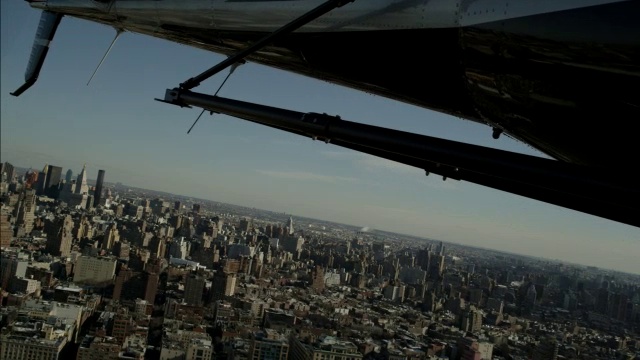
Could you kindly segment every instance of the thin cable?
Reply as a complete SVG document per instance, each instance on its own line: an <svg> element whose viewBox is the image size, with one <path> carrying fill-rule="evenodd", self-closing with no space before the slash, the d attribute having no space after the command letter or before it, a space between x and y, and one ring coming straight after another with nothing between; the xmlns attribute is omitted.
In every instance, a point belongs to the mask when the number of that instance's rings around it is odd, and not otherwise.
<svg viewBox="0 0 640 360"><path fill-rule="evenodd" d="M235 67L232 67L231 71L230 71L221 84L213 96L216 96L221 89L229 78L235 69ZM204 108L187 132L188 135L199 120L205 111Z"/></svg>

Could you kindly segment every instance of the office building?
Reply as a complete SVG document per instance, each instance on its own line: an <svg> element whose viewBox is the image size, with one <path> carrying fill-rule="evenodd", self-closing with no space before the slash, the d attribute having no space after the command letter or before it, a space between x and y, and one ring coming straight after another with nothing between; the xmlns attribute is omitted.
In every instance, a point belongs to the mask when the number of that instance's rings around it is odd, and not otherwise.
<svg viewBox="0 0 640 360"><path fill-rule="evenodd" d="M289 344L286 338L275 331L271 329L264 329L264 330L256 332L252 334L252 339L248 358L251 360L287 360L289 352Z"/></svg>
<svg viewBox="0 0 640 360"><path fill-rule="evenodd" d="M32 231L34 223L36 202L36 190L25 190L21 196L21 200L19 201L17 217L16 221L16 225L24 228L24 233L28 234Z"/></svg>
<svg viewBox="0 0 640 360"><path fill-rule="evenodd" d="M82 341L78 350L77 356L75 360L117 360L122 347L121 343L115 337L98 337L86 335Z"/></svg>
<svg viewBox="0 0 640 360"><path fill-rule="evenodd" d="M11 245L11 241L13 237L13 227L11 223L11 214L2 212L4 213L0 213L0 248L6 248Z"/></svg>
<svg viewBox="0 0 640 360"><path fill-rule="evenodd" d="M12 279L12 292L22 294L31 294L37 292L40 288L40 282L37 280L24 278L20 277L21 278L16 278Z"/></svg>
<svg viewBox="0 0 640 360"><path fill-rule="evenodd" d="M65 176L65 183L70 183L72 181L73 177L73 171L70 169L68 169Z"/></svg>
<svg viewBox="0 0 640 360"><path fill-rule="evenodd" d="M294 229L292 217L289 217L287 225L287 234L291 236L294 234Z"/></svg>
<svg viewBox="0 0 640 360"><path fill-rule="evenodd" d="M235 293L236 282L237 280L235 273L226 273L222 271L217 271L212 280L211 293L210 299L212 302L220 300L224 300L226 296L233 296Z"/></svg>
<svg viewBox="0 0 640 360"><path fill-rule="evenodd" d="M115 258L101 257L80 256L76 261L73 280L76 283L96 284L103 283L110 283L114 278L117 262Z"/></svg>
<svg viewBox="0 0 640 360"><path fill-rule="evenodd" d="M49 197L54 198L58 198L59 192L59 186L61 179L62 172L62 168L58 166L48 165L48 171L46 175L45 184L44 194Z"/></svg>
<svg viewBox="0 0 640 360"><path fill-rule="evenodd" d="M460 330L467 332L475 333L480 331L482 326L482 312L471 307L471 309L467 311L463 312L461 319L461 325Z"/></svg>
<svg viewBox="0 0 640 360"><path fill-rule="evenodd" d="M73 234L74 223L70 215L65 216L58 217L53 220L48 220L45 224L45 231L47 235L46 250L48 253L54 256L69 256L73 238L72 232Z"/></svg>
<svg viewBox="0 0 640 360"><path fill-rule="evenodd" d="M93 202L96 206L99 205L102 198L103 185L104 183L105 170L99 170L94 193L93 198L94 198L94 202Z"/></svg>
<svg viewBox="0 0 640 360"><path fill-rule="evenodd" d="M78 176L76 182L75 194L88 194L89 190L87 182L86 165L85 163L81 172Z"/></svg>
<svg viewBox="0 0 640 360"><path fill-rule="evenodd" d="M358 360L363 358L363 355L359 352L357 347L354 343L347 341L343 341L331 336L324 336L320 338L315 342L307 344L303 343L296 337L292 335L289 340L290 349L288 359L293 360L305 360L328 359L345 359Z"/></svg>
<svg viewBox="0 0 640 360"><path fill-rule="evenodd" d="M13 165L7 162L5 162L1 164L0 175L0 181L6 181L7 183L11 183L15 177L15 169Z"/></svg>
<svg viewBox="0 0 640 360"><path fill-rule="evenodd" d="M37 195L44 195L44 194L46 190L46 180L49 166L47 163L43 168L43 169L39 174L38 172L38 177L36 182L36 186L35 190Z"/></svg>
<svg viewBox="0 0 640 360"><path fill-rule="evenodd" d="M185 281L184 294L184 302L189 305L198 306L202 306L202 301L203 293L205 285L205 279L201 276L190 274L192 275L188 275Z"/></svg>
<svg viewBox="0 0 640 360"><path fill-rule="evenodd" d="M52 360L56 360L60 359L60 353L67 343L67 337L53 330L53 325L40 321L29 325L29 327L24 326L6 331L3 331L0 343L0 359L23 360L43 359ZM57 319L53 318L54 322Z"/></svg>

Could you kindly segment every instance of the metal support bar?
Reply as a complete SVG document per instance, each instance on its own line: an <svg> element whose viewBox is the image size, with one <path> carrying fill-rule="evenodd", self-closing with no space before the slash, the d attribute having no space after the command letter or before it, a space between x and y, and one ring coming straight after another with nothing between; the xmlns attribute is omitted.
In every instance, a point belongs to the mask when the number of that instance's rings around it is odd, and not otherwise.
<svg viewBox="0 0 640 360"><path fill-rule="evenodd" d="M596 169L500 150L348 121L324 114L305 113L174 89L166 92L165 102L186 106L191 105L258 123L297 134L320 140L414 166L439 175L467 181L509 192L636 226L640 226L640 193L637 184L621 170L607 169L607 174L600 174Z"/></svg>
<svg viewBox="0 0 640 360"><path fill-rule="evenodd" d="M638 205L634 209L628 205L613 204L564 193L560 191L543 188L533 185L518 182L459 169L454 178L450 173L450 168L437 167L434 163L413 158L394 154L363 146L335 141L333 144L339 146L423 169L433 174L461 180L541 201L574 210L635 226L640 226L640 220L637 215Z"/></svg>
<svg viewBox="0 0 640 360"><path fill-rule="evenodd" d="M229 57L211 68L196 76L191 78L180 84L180 88L189 90L199 85L203 81L250 55L260 50L273 41L282 36L290 33L334 9L354 1L355 0L329 0L306 13L246 48Z"/></svg>

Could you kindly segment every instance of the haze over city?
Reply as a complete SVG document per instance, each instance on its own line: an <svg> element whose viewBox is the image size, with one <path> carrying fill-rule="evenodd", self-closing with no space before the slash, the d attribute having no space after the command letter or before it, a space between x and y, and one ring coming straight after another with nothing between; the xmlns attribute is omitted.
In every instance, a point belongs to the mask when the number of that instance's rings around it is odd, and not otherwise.
<svg viewBox="0 0 640 360"><path fill-rule="evenodd" d="M3 1L2 5L1 160L37 169L48 163L79 171L85 162L91 175L99 169L108 169L108 181L202 198L448 241L636 273L640 273L640 265L636 258L640 251L640 231L633 227L464 182L424 176L423 171L227 117L205 115L190 135L186 131L200 111L181 109L152 101L170 87L223 59L218 55L127 32L120 39L89 87L85 85L115 33L111 28L66 17L56 35L38 83L19 99L8 95L22 82L39 14L20 2ZM356 91L249 63L239 67L219 95L297 110L336 113L346 119L542 156L543 155L506 137L494 141L487 127ZM213 93L225 75L221 74L202 85L201 91Z"/></svg>

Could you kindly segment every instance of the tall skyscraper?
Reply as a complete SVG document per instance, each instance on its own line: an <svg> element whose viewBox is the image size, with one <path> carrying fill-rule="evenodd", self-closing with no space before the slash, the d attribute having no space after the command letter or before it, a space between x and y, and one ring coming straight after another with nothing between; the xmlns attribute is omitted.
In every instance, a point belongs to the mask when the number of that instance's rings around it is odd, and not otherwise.
<svg viewBox="0 0 640 360"><path fill-rule="evenodd" d="M431 257L432 256L431 251L430 251L426 249L422 249L418 251L417 261L417 265L423 270L427 271L429 270Z"/></svg>
<svg viewBox="0 0 640 360"><path fill-rule="evenodd" d="M13 165L7 162L5 162L1 164L0 175L0 180L4 180L8 183L12 182L12 181L15 176L15 169Z"/></svg>
<svg viewBox="0 0 640 360"><path fill-rule="evenodd" d="M58 189L61 178L62 168L58 166L49 165L48 170L46 177L45 184L45 188L44 192L48 197L57 198L59 191Z"/></svg>
<svg viewBox="0 0 640 360"><path fill-rule="evenodd" d="M88 197L87 195L87 199L85 203L85 208L88 210L94 207L94 199L93 195L89 195Z"/></svg>
<svg viewBox="0 0 640 360"><path fill-rule="evenodd" d="M34 225L35 212L36 202L36 194L35 190L25 190L22 196L21 202L18 208L17 219L16 224L25 228L25 234L29 234L32 230Z"/></svg>
<svg viewBox="0 0 640 360"><path fill-rule="evenodd" d="M96 184L94 194L94 203L96 206L99 205L102 198L103 184L104 182L105 170L99 170Z"/></svg>
<svg viewBox="0 0 640 360"><path fill-rule="evenodd" d="M292 217L290 217L287 224L288 233L289 235L293 235L294 234L294 230Z"/></svg>
<svg viewBox="0 0 640 360"><path fill-rule="evenodd" d="M85 164L80 174L78 175L76 183L75 193L78 194L88 194L89 189L88 188L87 181L86 168L86 164Z"/></svg>
<svg viewBox="0 0 640 360"><path fill-rule="evenodd" d="M87 184L86 164L85 164L80 174L78 175L73 193L68 197L68 204L70 207L81 208L86 208L87 204L87 200L89 193L89 188ZM61 192L61 197L63 201L67 200L67 187Z"/></svg>
<svg viewBox="0 0 640 360"><path fill-rule="evenodd" d="M43 169L38 175L36 186L35 190L37 195L41 195L45 193L46 189L46 180L49 166L50 165L46 164Z"/></svg>
<svg viewBox="0 0 640 360"><path fill-rule="evenodd" d="M71 202L72 197L75 193L75 180L71 180L73 181L67 182L65 183L60 192L59 196L59 200L64 202L68 204Z"/></svg>
<svg viewBox="0 0 640 360"><path fill-rule="evenodd" d="M65 176L65 181L66 183L70 183L72 181L73 175L73 171L70 169L68 169Z"/></svg>

